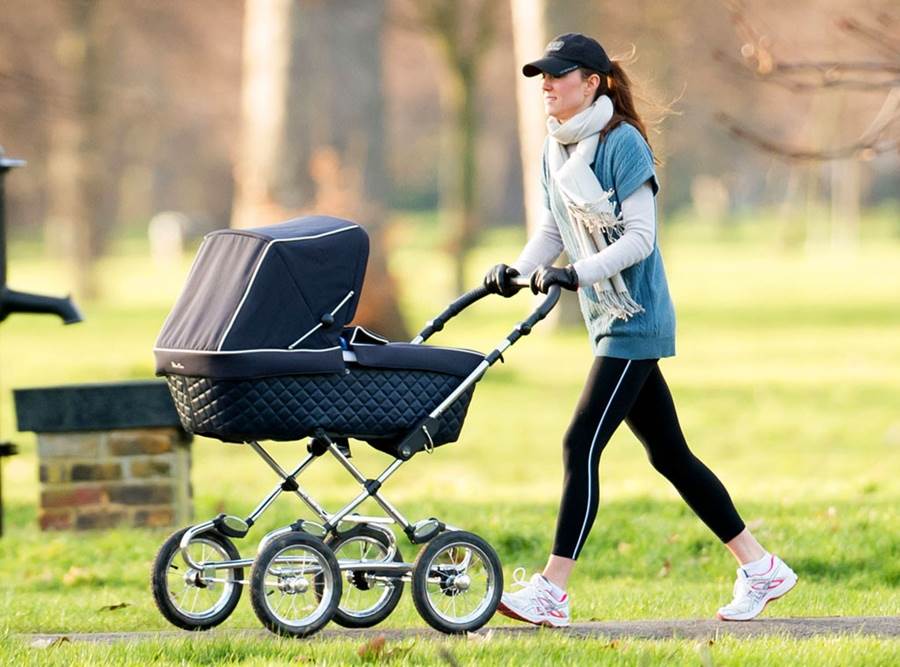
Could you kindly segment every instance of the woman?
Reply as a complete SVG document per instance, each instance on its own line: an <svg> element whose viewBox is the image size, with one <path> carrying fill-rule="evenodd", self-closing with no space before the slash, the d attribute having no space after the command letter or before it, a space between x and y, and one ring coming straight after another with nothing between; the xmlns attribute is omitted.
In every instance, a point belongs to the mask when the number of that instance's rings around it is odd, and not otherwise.
<svg viewBox="0 0 900 667"><path fill-rule="evenodd" d="M658 187L646 130L635 110L627 76L595 40L580 34L564 34L551 41L543 58L524 66L524 76L543 75L543 96L549 131L544 147L542 177L546 206L538 230L512 265L498 264L485 275L485 287L506 297L516 293L510 278L530 274L532 291L546 293L552 285L576 291L596 357L563 443L564 483L553 548L543 572L516 582L520 589L503 595L499 610L507 616L540 625L559 627L569 625L568 580L597 513L599 456L623 419L643 444L652 465L674 485L683 498L739 562L733 600L717 611L721 620L748 620L760 614L767 602L785 594L796 584L797 576L782 560L766 551L746 528L721 481L689 450L681 431L672 399L657 360L674 355L675 318L656 237L655 198ZM564 249L573 263L563 268L550 266Z"/></svg>

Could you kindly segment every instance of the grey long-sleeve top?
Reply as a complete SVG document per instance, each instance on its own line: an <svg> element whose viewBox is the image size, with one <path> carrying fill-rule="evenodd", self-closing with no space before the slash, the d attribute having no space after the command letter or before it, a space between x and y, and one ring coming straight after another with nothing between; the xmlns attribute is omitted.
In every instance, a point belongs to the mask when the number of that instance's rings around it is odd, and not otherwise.
<svg viewBox="0 0 900 667"><path fill-rule="evenodd" d="M620 204L625 231L621 237L600 252L576 262L573 266L578 276L580 286L588 286L615 275L649 256L654 249L656 228L655 219L655 204L652 189L648 181L639 187ZM522 275L528 275L541 265L550 266L563 251L563 242L556 222L551 212L545 208L536 232L529 240L512 266Z"/></svg>

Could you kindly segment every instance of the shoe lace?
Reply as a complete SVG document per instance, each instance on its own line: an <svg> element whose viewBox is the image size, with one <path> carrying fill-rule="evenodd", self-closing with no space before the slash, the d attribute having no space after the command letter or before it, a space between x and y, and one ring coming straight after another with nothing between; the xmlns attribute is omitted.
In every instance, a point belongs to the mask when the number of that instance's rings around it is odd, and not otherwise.
<svg viewBox="0 0 900 667"><path fill-rule="evenodd" d="M526 578L527 570L523 567L516 567L513 572L513 580L512 584L521 588L525 588L530 586L530 580Z"/></svg>
<svg viewBox="0 0 900 667"><path fill-rule="evenodd" d="M520 591L516 592L528 591L526 601L529 607L542 613L546 613L555 606L551 600L549 592L543 593L533 584L531 579L526 578L527 572L524 567L518 567L513 572L513 580L512 585L519 587Z"/></svg>

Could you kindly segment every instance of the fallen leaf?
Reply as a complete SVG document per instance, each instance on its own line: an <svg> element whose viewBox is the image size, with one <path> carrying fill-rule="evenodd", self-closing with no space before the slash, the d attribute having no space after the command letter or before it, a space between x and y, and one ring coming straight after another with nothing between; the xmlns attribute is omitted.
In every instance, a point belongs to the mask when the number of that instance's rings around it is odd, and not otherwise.
<svg viewBox="0 0 900 667"><path fill-rule="evenodd" d="M98 611L102 612L105 611L113 611L131 606L130 603L125 602L121 602L116 604L107 605L100 607Z"/></svg>
<svg viewBox="0 0 900 667"><path fill-rule="evenodd" d="M666 558L657 576L661 578L667 577L670 573L672 568L670 560Z"/></svg>
<svg viewBox="0 0 900 667"><path fill-rule="evenodd" d="M378 635L362 645L358 648L358 656L365 659L372 659L380 657L384 651L386 640L384 635Z"/></svg>
<svg viewBox="0 0 900 667"><path fill-rule="evenodd" d="M623 555L629 553L632 549L632 544L625 542L618 542L617 549L618 553L623 554Z"/></svg>
<svg viewBox="0 0 900 667"><path fill-rule="evenodd" d="M670 544L677 542L680 540L680 535L676 533L674 533L667 537L667 542Z"/></svg>
<svg viewBox="0 0 900 667"><path fill-rule="evenodd" d="M619 647L619 640L614 639L604 646L604 648L615 650Z"/></svg>
<svg viewBox="0 0 900 667"><path fill-rule="evenodd" d="M64 643L70 642L70 639L66 636L57 636L53 637L45 637L34 640L30 645L33 648L37 648L44 649L54 647Z"/></svg>

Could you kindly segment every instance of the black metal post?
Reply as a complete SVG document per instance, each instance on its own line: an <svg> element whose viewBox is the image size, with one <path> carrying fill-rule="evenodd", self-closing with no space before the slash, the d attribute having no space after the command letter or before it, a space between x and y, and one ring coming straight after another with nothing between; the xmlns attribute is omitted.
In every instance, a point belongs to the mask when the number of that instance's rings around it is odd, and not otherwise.
<svg viewBox="0 0 900 667"><path fill-rule="evenodd" d="M17 454L19 449L12 443L5 442L0 444L0 537L2 537L4 532L4 511L2 499L2 462L4 458Z"/></svg>
<svg viewBox="0 0 900 667"><path fill-rule="evenodd" d="M26 163L22 160L7 158L4 153L2 147L0 147L0 285L5 286L7 283L7 262L6 239L5 190L5 179L7 172L14 168L24 166Z"/></svg>

